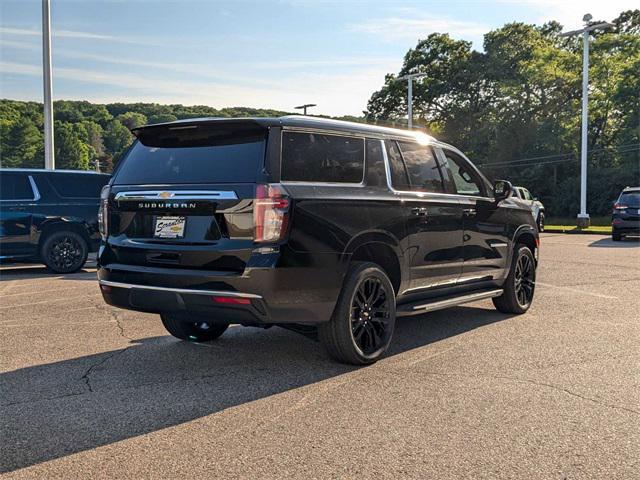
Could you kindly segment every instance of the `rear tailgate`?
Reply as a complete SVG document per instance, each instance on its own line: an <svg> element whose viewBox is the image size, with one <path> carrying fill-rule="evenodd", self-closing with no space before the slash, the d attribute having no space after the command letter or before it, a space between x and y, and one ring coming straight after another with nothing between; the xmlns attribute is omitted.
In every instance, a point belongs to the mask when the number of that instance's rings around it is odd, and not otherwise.
<svg viewBox="0 0 640 480"><path fill-rule="evenodd" d="M137 132L138 140L117 169L109 196L109 224L105 255L101 259L114 264L196 269L241 274L252 252L254 239L253 208L256 189L264 164L267 133L265 129L249 122L234 124L226 123L219 125L171 125L146 128Z"/></svg>

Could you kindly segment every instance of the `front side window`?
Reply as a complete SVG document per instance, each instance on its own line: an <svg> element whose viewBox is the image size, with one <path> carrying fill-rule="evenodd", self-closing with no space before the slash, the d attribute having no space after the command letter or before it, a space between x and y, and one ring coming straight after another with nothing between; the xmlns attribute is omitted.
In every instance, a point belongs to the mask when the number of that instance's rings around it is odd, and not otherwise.
<svg viewBox="0 0 640 480"><path fill-rule="evenodd" d="M445 192L444 186L439 166L433 151L430 147L410 142L398 142L406 167L411 187L411 190L428 192L441 193Z"/></svg>
<svg viewBox="0 0 640 480"><path fill-rule="evenodd" d="M16 173L0 173L0 200L34 200L34 194L27 175Z"/></svg>
<svg viewBox="0 0 640 480"><path fill-rule="evenodd" d="M444 165L448 171L454 188L456 193L461 195L480 196L484 195L484 190L481 179L468 164L466 160L452 151L447 149L442 150L446 165Z"/></svg>
<svg viewBox="0 0 640 480"><path fill-rule="evenodd" d="M281 179L287 181L326 183L362 183L364 174L364 138L301 132L283 132Z"/></svg>

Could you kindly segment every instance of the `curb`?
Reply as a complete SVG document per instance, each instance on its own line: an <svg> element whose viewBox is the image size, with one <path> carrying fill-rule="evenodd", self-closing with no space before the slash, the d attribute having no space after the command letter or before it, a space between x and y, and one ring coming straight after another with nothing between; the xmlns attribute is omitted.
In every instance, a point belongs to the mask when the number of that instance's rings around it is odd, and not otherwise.
<svg viewBox="0 0 640 480"><path fill-rule="evenodd" d="M574 227L567 229L561 227L545 226L544 233L552 233L575 234L580 234L603 235L611 235L611 230L597 231L585 229L585 230Z"/></svg>

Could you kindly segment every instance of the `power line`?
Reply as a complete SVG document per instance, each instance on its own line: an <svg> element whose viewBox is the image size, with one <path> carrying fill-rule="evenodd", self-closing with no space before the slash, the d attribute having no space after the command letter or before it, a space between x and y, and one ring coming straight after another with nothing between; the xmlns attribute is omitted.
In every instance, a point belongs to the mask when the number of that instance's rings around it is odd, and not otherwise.
<svg viewBox="0 0 640 480"><path fill-rule="evenodd" d="M509 168L526 167L541 165L557 164L562 163L568 162L577 161L577 157L572 154L574 156L571 158L559 159L551 159L539 162L532 162L515 164L509 163L505 165L501 163L485 164L478 164L478 168L498 168L507 166ZM619 151L616 153L627 153L636 151L640 151L640 146L634 148L627 148L623 151Z"/></svg>
<svg viewBox="0 0 640 480"><path fill-rule="evenodd" d="M575 157L575 151L570 153L567 153L551 155L540 156L500 162L494 162L480 165L484 166L505 165L529 161L530 160L537 160L552 159L572 156ZM636 143L632 144L628 144L615 147L605 147L597 149L593 149L589 151L589 154L605 151L614 151L620 153L625 153L629 151L635 151L640 147L640 143Z"/></svg>

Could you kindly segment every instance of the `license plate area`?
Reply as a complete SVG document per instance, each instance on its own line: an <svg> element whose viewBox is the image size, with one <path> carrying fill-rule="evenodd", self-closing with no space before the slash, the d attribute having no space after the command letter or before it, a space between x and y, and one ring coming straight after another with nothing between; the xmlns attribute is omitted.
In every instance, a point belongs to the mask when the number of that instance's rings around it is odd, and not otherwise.
<svg viewBox="0 0 640 480"><path fill-rule="evenodd" d="M186 217L182 216L159 216L155 219L154 230L154 238L166 238L177 239L184 238L184 234L186 225Z"/></svg>

